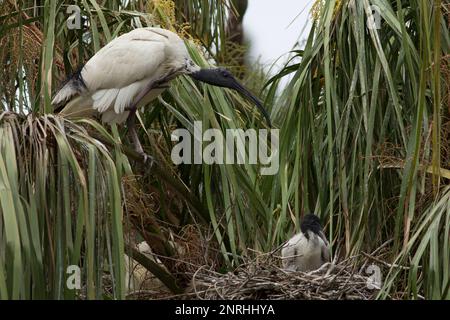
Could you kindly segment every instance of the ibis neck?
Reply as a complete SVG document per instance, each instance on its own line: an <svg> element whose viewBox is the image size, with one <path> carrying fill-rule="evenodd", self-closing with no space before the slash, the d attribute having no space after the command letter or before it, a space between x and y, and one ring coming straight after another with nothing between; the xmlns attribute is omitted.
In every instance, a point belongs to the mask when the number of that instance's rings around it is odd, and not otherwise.
<svg viewBox="0 0 450 320"><path fill-rule="evenodd" d="M185 70L186 74L191 75L200 71L202 69L190 59L186 59L185 68Z"/></svg>

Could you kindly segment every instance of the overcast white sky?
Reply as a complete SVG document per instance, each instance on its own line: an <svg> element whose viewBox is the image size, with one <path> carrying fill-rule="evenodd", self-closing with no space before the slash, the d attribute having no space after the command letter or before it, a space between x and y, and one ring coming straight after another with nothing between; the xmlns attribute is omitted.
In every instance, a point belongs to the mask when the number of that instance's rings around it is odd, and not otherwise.
<svg viewBox="0 0 450 320"><path fill-rule="evenodd" d="M267 64L271 64L281 56L291 50L295 43L307 37L310 26L310 16L309 12L314 0L249 0L248 8L244 18L244 30L246 38L250 43L250 60L256 60L259 56L261 63ZM306 28L301 37L300 34L306 24Z"/></svg>

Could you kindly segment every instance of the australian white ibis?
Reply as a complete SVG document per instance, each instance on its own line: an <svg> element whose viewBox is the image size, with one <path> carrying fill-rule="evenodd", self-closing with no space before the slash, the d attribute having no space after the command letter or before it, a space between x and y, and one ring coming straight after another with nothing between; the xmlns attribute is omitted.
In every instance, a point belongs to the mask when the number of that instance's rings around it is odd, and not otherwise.
<svg viewBox="0 0 450 320"><path fill-rule="evenodd" d="M315 270L317 269L325 263L330 261L330 256L329 245L322 230L322 228L318 217L313 214L307 214L304 218L300 227L302 231L293 237L282 247L282 262L284 270L295 271L303 271L303 272Z"/></svg>
<svg viewBox="0 0 450 320"><path fill-rule="evenodd" d="M165 29L149 27L135 29L111 41L94 55L78 72L68 79L52 100L52 104L60 110L61 114L80 117L87 116L97 113L101 114L103 121L107 123L123 123L126 119L129 132L136 151L147 159L148 157L144 152L135 128L135 115L137 108L145 105L152 101L166 89L170 81L180 75L187 75L198 81L217 86L234 89L257 105L270 125L269 117L259 100L237 81L230 72L222 68L202 69L191 60L184 42L177 34Z"/></svg>

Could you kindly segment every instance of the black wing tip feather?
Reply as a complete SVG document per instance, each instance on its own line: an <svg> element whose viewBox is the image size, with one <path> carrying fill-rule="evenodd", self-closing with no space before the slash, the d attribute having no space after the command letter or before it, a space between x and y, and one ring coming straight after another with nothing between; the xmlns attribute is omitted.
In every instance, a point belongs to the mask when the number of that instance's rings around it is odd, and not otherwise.
<svg viewBox="0 0 450 320"><path fill-rule="evenodd" d="M73 88L74 92L81 92L86 89L87 89L87 87L81 73L85 65L84 64L80 66L74 71L74 72L67 77L65 81L63 81L59 88L55 93L54 96L56 96L64 87L68 85ZM65 100L60 102L55 106L54 110L55 114L61 112L65 105L65 104L69 98Z"/></svg>
<svg viewBox="0 0 450 320"><path fill-rule="evenodd" d="M79 65L76 70L70 74L62 84L61 88L62 87L66 84L72 80L78 81L81 84L85 87L86 87L84 80L81 75L81 73L85 65L83 63L80 67Z"/></svg>
<svg viewBox="0 0 450 320"><path fill-rule="evenodd" d="M64 109L65 105L63 104L60 105L53 109L54 114L55 113L59 113Z"/></svg>

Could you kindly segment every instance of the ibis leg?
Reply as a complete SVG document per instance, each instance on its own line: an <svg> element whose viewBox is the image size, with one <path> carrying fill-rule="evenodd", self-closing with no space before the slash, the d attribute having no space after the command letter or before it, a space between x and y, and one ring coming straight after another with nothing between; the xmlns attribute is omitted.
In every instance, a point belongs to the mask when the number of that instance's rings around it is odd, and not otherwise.
<svg viewBox="0 0 450 320"><path fill-rule="evenodd" d="M127 111L129 111L129 115L127 119L127 124L129 135L134 146L135 151L140 154L143 158L146 163L149 159L153 164L153 158L145 153L144 151L136 130L136 117L137 107L139 103L145 95L149 93L154 87L155 83L151 81L147 86L135 99L133 103L130 107L126 108Z"/></svg>
<svg viewBox="0 0 450 320"><path fill-rule="evenodd" d="M136 116L134 112L133 114L128 117L127 122L127 126L129 131L129 135L131 139L134 146L136 152L140 154L144 152L137 133L136 128Z"/></svg>
<svg viewBox="0 0 450 320"><path fill-rule="evenodd" d="M143 91L139 93L139 94L135 99L132 105L125 109L130 112L127 121L127 125L129 132L130 137L134 146L136 152L140 154L144 159L145 162L149 160L153 163L153 158L145 153L139 139L136 129L136 115L137 107L139 103L152 89L157 88L166 82L165 78L159 80L150 82Z"/></svg>
<svg viewBox="0 0 450 320"><path fill-rule="evenodd" d="M134 150L142 156L144 160L144 162L150 161L152 163L154 158L148 155L144 152L143 148L138 136L136 128L136 110L132 110L127 120L127 125L130 137L134 147Z"/></svg>

